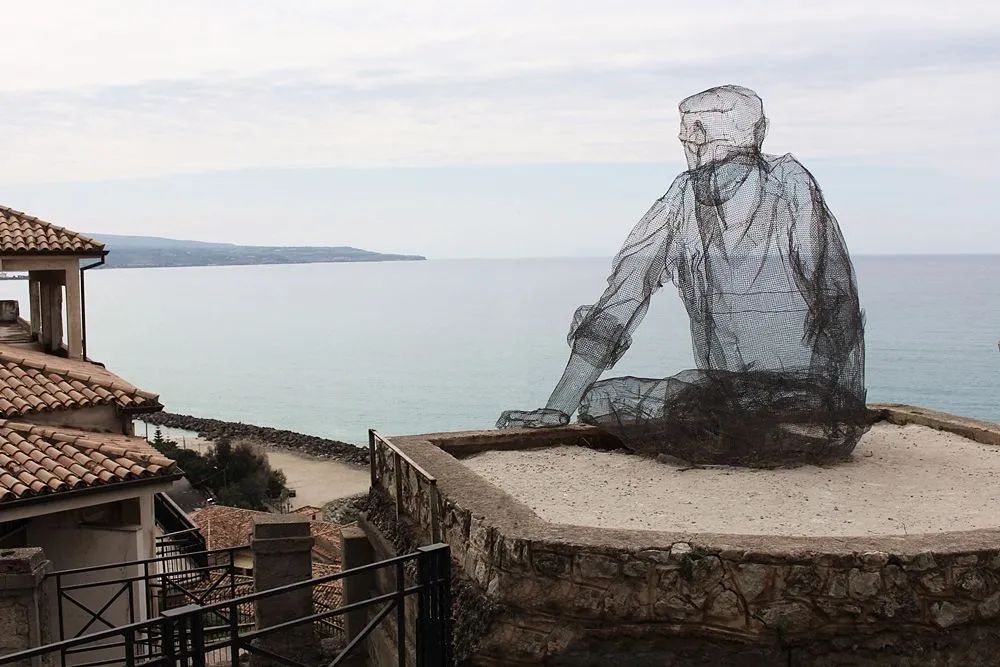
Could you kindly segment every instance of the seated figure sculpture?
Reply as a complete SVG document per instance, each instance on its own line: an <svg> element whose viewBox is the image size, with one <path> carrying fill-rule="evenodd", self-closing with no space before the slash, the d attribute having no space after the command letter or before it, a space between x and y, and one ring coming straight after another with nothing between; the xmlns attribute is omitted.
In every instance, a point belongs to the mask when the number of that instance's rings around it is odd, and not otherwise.
<svg viewBox="0 0 1000 667"><path fill-rule="evenodd" d="M760 98L750 89L726 84L692 96L680 102L681 136L688 167L632 230L614 260L608 286L597 303L577 309L567 338L573 353L545 408L530 411L510 410L501 414L497 428L565 425L578 409L580 421L599 426L633 451L654 455L664 454L691 462L767 466L834 460L848 456L869 426L865 404L863 323L853 268L839 227L812 175L790 154L777 156L761 153L767 124ZM597 380L624 355L654 293L668 280L675 284L687 310L696 367L665 379L626 377Z"/></svg>

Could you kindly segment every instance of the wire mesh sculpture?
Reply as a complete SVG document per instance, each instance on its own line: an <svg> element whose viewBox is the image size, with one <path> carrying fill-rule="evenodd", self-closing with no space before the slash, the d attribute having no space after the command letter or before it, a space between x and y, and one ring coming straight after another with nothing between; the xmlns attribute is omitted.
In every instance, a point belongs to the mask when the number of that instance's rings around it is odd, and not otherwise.
<svg viewBox="0 0 1000 667"><path fill-rule="evenodd" d="M581 307L575 312L568 338L573 353L545 408L531 411L505 410L497 428L554 426L566 423L578 408L580 421L601 427L634 452L672 455L690 462L769 466L833 460L849 455L869 425L865 404L863 323L853 268L840 229L812 175L790 154L775 156L760 151L767 127L761 99L750 89L726 84L689 97L680 103L680 137L689 166L632 230L614 260L606 291L595 304ZM654 293L668 280L674 282L688 312L696 368L664 379L628 377L597 380L624 355Z"/></svg>

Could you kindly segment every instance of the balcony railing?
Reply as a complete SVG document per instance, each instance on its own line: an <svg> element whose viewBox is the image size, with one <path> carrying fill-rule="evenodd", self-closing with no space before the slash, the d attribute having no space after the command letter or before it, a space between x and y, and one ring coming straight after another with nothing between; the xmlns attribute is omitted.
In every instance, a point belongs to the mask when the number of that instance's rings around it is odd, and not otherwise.
<svg viewBox="0 0 1000 667"><path fill-rule="evenodd" d="M418 667L449 667L453 664L451 646L450 552L446 544L435 544L405 555L310 580L212 602L198 601L160 611L157 617L69 638L52 644L0 657L0 665L56 664L95 667L124 664L130 667L207 667L211 665L240 666L242 656L256 655L290 667L314 667L301 659L296 652L280 652L281 637L302 627L315 633L318 625L358 609L371 609L368 623L331 656L325 656L324 664L335 667L360 654L363 642L392 613L396 619L396 658L399 666L407 666L410 652L406 642L408 621L415 623L413 652ZM355 575L369 575L382 569L395 573L393 589L360 601L318 611L267 627L256 627L251 611L279 597L287 599L290 594L338 582ZM416 619L407 619L406 600L415 595L417 599ZM407 573L415 563L416 574L408 580ZM77 574L101 569L86 568L72 572ZM133 584L135 579L127 578L119 584ZM194 567L187 574L203 569Z"/></svg>

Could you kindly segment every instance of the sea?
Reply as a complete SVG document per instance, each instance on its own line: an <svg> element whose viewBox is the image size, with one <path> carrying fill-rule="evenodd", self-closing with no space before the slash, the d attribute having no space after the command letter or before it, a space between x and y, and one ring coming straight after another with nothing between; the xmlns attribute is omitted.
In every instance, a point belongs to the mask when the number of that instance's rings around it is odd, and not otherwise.
<svg viewBox="0 0 1000 667"><path fill-rule="evenodd" d="M576 306L597 300L611 265L608 258L565 259L479 259L400 262L90 270L86 273L87 353L139 387L158 392L168 411L276 427L358 443L366 442L369 427L386 435L491 428L502 410L543 406L568 357L566 334ZM903 402L1000 422L1000 256L861 256L854 259L866 325L868 400L872 402ZM693 366L687 316L673 286L667 284L655 297L629 352L609 374L664 377ZM26 282L5 280L0 286L1 298L20 298L26 310Z"/></svg>

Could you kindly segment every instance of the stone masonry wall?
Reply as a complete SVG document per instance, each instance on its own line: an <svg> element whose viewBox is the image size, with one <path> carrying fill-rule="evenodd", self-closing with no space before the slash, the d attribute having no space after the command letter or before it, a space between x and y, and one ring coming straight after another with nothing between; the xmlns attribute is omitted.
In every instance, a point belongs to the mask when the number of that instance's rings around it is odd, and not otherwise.
<svg viewBox="0 0 1000 667"><path fill-rule="evenodd" d="M0 655L6 655L50 643L47 590L43 583L44 577L52 567L40 548L0 549ZM51 665L51 656L37 660L38 665ZM28 665L29 661L22 663Z"/></svg>
<svg viewBox="0 0 1000 667"><path fill-rule="evenodd" d="M631 664L775 664L831 665L837 659L876 665L902 664L919 657L921 665L986 664L1000 651L1000 531L957 532L937 539L890 537L877 540L780 539L703 535L677 536L648 532L611 531L546 524L510 497L478 478L442 451L455 446L425 438L393 441L439 479L442 540L451 545L453 560L469 580L504 611L484 635L473 664L603 664L619 657ZM403 506L414 541L427 543L430 508L426 490L403 465ZM394 488L392 461L379 457L375 462L381 497L391 505ZM483 434L473 445L481 449Z"/></svg>

